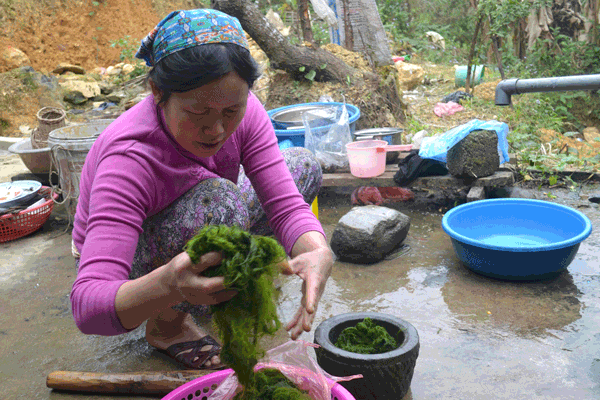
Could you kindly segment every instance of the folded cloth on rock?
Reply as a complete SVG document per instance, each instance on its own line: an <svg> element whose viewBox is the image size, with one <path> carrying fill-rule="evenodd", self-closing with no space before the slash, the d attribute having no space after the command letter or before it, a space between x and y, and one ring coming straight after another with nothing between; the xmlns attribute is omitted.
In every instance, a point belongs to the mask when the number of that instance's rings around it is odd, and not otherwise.
<svg viewBox="0 0 600 400"><path fill-rule="evenodd" d="M434 113L439 117L447 116L452 115L457 112L464 110L464 107L457 103L451 101L447 103L437 103L434 107Z"/></svg>
<svg viewBox="0 0 600 400"><path fill-rule="evenodd" d="M394 176L394 181L400 186L406 186L419 177L426 176L447 175L448 171L446 164L440 161L432 159L424 159L419 156L419 150L411 150L408 155L399 161L398 165L399 169Z"/></svg>

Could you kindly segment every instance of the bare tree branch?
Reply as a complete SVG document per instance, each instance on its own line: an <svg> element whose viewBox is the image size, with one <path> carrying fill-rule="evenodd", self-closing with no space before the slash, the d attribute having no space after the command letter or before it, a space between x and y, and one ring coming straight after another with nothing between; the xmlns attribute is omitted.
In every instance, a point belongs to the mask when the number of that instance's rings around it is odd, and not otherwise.
<svg viewBox="0 0 600 400"><path fill-rule="evenodd" d="M238 18L244 29L267 55L273 68L284 70L298 80L305 79L305 75L312 70L316 75L312 78L316 81L326 81L345 82L348 76L353 76L353 70L343 61L324 49L292 45L266 18L260 11L256 5L246 0L212 0L211 7Z"/></svg>

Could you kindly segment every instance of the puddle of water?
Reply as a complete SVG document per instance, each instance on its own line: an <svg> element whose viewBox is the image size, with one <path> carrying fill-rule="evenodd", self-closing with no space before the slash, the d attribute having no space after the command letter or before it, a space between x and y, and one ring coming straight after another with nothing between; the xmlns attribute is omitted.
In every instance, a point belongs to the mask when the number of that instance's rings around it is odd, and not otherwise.
<svg viewBox="0 0 600 400"><path fill-rule="evenodd" d="M600 386L594 372L598 370L598 343L593 340L600 338L600 308L597 301L600 291L599 234L595 233L582 244L576 258L567 271L552 280L537 282L512 282L496 280L475 274L462 265L456 257L449 238L441 228L442 214L404 210L411 218L411 227L403 249L381 262L371 265L360 265L337 262L320 305L313 331L305 335L304 340L312 340L314 331L320 322L333 315L348 312L374 311L392 314L404 319L416 327L420 336L421 348L410 395L411 399L489 399L492 392L497 399L591 398L600 396ZM288 281L283 285L280 311L283 316L292 316L299 299L299 281ZM352 208L343 204L319 215L329 238L337 221ZM600 226L600 219L596 209L584 207L581 211L588 214L594 225Z"/></svg>
<svg viewBox="0 0 600 400"><path fill-rule="evenodd" d="M442 214L404 210L411 218L411 227L403 248L383 261L369 266L336 262L318 311L312 331L303 335L303 339L312 341L315 327L327 317L348 312L375 311L396 315L412 324L418 331L421 346L411 390L404 400L455 399L583 399L600 398L600 360L598 356L600 339L600 265L599 259L600 235L597 229L582 243L575 259L566 272L552 280L540 282L503 282L475 274L460 264L455 255L450 240L441 228ZM60 370L117 373L121 372L175 370L180 368L153 352L144 339L144 326L128 334L112 337L85 336L73 324L68 297L75 272L70 258L70 237L66 235L50 241L51 247L44 247L38 239L26 239L19 248L15 243L3 248L21 269L3 264L1 270L12 277L0 281L0 375L3 379L2 398L13 399L25 398L61 400L81 399L108 400L117 396L79 394L54 392L45 387L45 378L49 372ZM282 277L279 311L284 323L292 317L300 302L301 280L296 277ZM320 217L329 238L339 218L351 210L348 204L328 204L320 199ZM600 214L597 207L578 208L591 218L593 226L600 226ZM576 206L574 195L566 191L564 198ZM118 396L119 399L143 399L143 396ZM285 332L270 343L286 340ZM209 320L201 322L204 327L211 328Z"/></svg>

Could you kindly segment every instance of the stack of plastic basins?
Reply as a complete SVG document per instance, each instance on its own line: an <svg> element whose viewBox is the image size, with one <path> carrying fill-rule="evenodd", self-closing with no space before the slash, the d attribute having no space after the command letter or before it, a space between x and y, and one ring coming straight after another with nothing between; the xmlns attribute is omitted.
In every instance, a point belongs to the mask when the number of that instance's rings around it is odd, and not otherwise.
<svg viewBox="0 0 600 400"><path fill-rule="evenodd" d="M272 116L277 113L295 108L311 106L331 106L340 107L345 103L331 102L314 102L312 103L302 103L278 108L268 111L268 114L274 127L277 138L279 143L288 140L296 147L305 147L305 128L297 123L293 124L288 124L284 122L272 119ZM346 104L349 116L349 124L350 132L354 134L356 122L360 116L360 109L354 105ZM317 128L315 133L325 133L331 128L332 124L330 123Z"/></svg>

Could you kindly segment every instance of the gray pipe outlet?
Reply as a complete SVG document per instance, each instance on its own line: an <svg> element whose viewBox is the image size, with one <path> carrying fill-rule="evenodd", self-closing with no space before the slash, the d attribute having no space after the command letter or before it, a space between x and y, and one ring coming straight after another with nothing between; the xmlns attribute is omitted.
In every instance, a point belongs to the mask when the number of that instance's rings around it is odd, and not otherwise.
<svg viewBox="0 0 600 400"><path fill-rule="evenodd" d="M511 105L511 96L523 93L536 92L568 91L577 90L596 90L600 89L600 73L593 75L584 75L544 78L532 79L509 79L501 81L496 87L495 98L495 104L501 106Z"/></svg>

